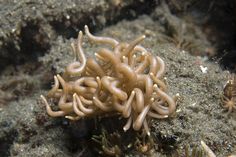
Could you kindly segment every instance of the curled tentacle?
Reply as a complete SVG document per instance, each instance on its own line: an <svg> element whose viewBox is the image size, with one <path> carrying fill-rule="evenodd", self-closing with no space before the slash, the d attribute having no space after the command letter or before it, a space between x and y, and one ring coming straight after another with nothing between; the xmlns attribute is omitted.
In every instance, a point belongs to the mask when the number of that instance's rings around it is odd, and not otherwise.
<svg viewBox="0 0 236 157"><path fill-rule="evenodd" d="M150 104L146 105L144 109L142 111L138 116L136 120L134 121L133 126L134 130L140 130L140 129L142 126L147 114L148 114L149 110L150 110L150 106L152 105L150 105L154 100L152 97L150 100Z"/></svg>
<svg viewBox="0 0 236 157"><path fill-rule="evenodd" d="M122 55L127 56L130 54L128 53L132 53L132 52L135 47L136 46L146 38L146 37L147 36L143 35L139 37L133 41L126 47L122 53Z"/></svg>
<svg viewBox="0 0 236 157"><path fill-rule="evenodd" d="M144 129L147 135L150 136L150 128L149 130L147 119L145 119L144 122L143 127L144 125Z"/></svg>
<svg viewBox="0 0 236 157"><path fill-rule="evenodd" d="M145 54L147 53L147 50L143 47L139 45L136 45L132 51L128 54L128 58L129 64L132 68L134 66L136 57L133 56L136 56L137 52L139 52L144 55Z"/></svg>
<svg viewBox="0 0 236 157"><path fill-rule="evenodd" d="M110 62L114 67L121 62L120 61L117 57L116 57L114 53L107 49L103 49L105 48L101 49L100 49L97 54L97 56L101 56L99 57L104 59L102 60L106 60Z"/></svg>
<svg viewBox="0 0 236 157"><path fill-rule="evenodd" d="M135 91L132 91L127 101L125 102L124 107L122 114L123 114L124 118L128 118L130 116L131 112L131 105L133 101L135 95Z"/></svg>
<svg viewBox="0 0 236 157"><path fill-rule="evenodd" d="M59 82L57 77L55 75L54 77L54 81L55 83L52 89L48 92L47 96L50 97L60 97L62 95L62 91L63 90L59 89Z"/></svg>
<svg viewBox="0 0 236 157"><path fill-rule="evenodd" d="M143 58L140 64L135 68L135 72L139 74L142 73L144 73L145 69L147 68L149 63L148 58L147 56L143 55Z"/></svg>
<svg viewBox="0 0 236 157"><path fill-rule="evenodd" d="M127 43L119 43L114 49L114 54L119 58L121 58L122 54L122 53L124 50L128 45Z"/></svg>
<svg viewBox="0 0 236 157"><path fill-rule="evenodd" d="M144 86L145 92L145 101L149 99L151 96L153 92L153 82L151 78L147 75L142 74L138 74L140 75L137 75L137 79L139 83L143 88Z"/></svg>
<svg viewBox="0 0 236 157"><path fill-rule="evenodd" d="M104 76L101 80L102 84L107 90L113 94L118 98L123 101L127 99L128 95L127 97L127 93L116 87L117 82L116 84L116 82L112 83L111 84L111 80L110 82L111 78L107 76Z"/></svg>
<svg viewBox="0 0 236 157"><path fill-rule="evenodd" d="M66 113L65 111L52 111L52 110L46 99L42 94L41 96L40 96L46 106L46 108L47 114L51 116L52 117L61 117L67 114Z"/></svg>
<svg viewBox="0 0 236 157"><path fill-rule="evenodd" d="M96 43L108 44L112 46L113 47L115 47L118 43L119 42L115 40L115 39L107 37L101 37L95 36L91 34L87 25L85 25L84 29L85 27L85 32L89 39L90 40Z"/></svg>
<svg viewBox="0 0 236 157"><path fill-rule="evenodd" d="M72 112L73 108L72 110L72 102L67 102L67 100L69 92L69 84L67 84L63 78L59 75L57 75L57 77L59 81L62 86L63 90L63 93L59 101L58 106L61 110L63 110L68 113Z"/></svg>
<svg viewBox="0 0 236 157"><path fill-rule="evenodd" d="M149 116L153 118L160 119L168 118L168 115L163 115L156 113L151 110L149 110L148 115Z"/></svg>
<svg viewBox="0 0 236 157"><path fill-rule="evenodd" d="M130 129L132 122L132 117L130 116L127 121L124 127L123 128L123 129L125 132Z"/></svg>
<svg viewBox="0 0 236 157"><path fill-rule="evenodd" d="M122 63L120 64L119 64L116 66L116 70L118 74L122 74L122 75L124 79L123 79L125 82L129 87L129 88L131 87L135 85L133 84L135 84L137 80L137 76L136 74L131 67L130 68L127 64Z"/></svg>
<svg viewBox="0 0 236 157"><path fill-rule="evenodd" d="M149 69L149 74L152 73L155 75L157 74L158 70L158 62L156 58L157 57L155 57L150 54L149 53L148 58L150 66Z"/></svg>
<svg viewBox="0 0 236 157"><path fill-rule="evenodd" d="M92 114L94 113L94 109L93 108L85 107L82 103L80 99L77 94L74 94L73 96L73 100L75 97L77 104L76 106L76 103L73 103L73 107L75 111L76 109L78 112L80 108L80 111L81 111L85 114L87 115ZM80 112L76 113L78 116L79 114L78 113ZM79 109L77 107L78 105Z"/></svg>
<svg viewBox="0 0 236 157"><path fill-rule="evenodd" d="M101 66L93 59L91 58L90 57L87 61L87 67L92 70L92 73L96 73L98 75L96 76L102 77L106 74L105 73Z"/></svg>
<svg viewBox="0 0 236 157"><path fill-rule="evenodd" d="M112 106L105 102L101 102L96 96L94 97L93 98L94 105L95 105L103 111L107 111L105 112L112 111L113 110Z"/></svg>
<svg viewBox="0 0 236 157"><path fill-rule="evenodd" d="M169 110L168 115L169 115L174 112L176 108L176 104L173 98L168 95L157 87L156 83L153 87L154 87L154 89L159 96L160 96L162 100L166 101L168 105L168 112Z"/></svg>
<svg viewBox="0 0 236 157"><path fill-rule="evenodd" d="M137 131L140 130L143 124L143 120L144 121L147 114L150 108L150 107L151 106L147 105L137 118L134 122L133 125L133 129Z"/></svg>
<svg viewBox="0 0 236 157"><path fill-rule="evenodd" d="M160 57L156 56L156 57L158 64L158 70L156 76L158 78L162 78L165 72L165 63L164 62Z"/></svg>
<svg viewBox="0 0 236 157"><path fill-rule="evenodd" d="M78 76L85 70L86 62L86 58L84 52L82 48L82 41L83 33L80 31L79 33L77 45L77 49L74 48L72 49L75 49L76 59L79 58L80 62L77 61L73 62L66 67L65 71L66 77L67 75L72 76Z"/></svg>
<svg viewBox="0 0 236 157"><path fill-rule="evenodd" d="M166 87L165 83L156 77L155 77L153 73L150 73L150 76L154 83L157 84L157 85L162 91L166 92L167 91L167 87Z"/></svg>
<svg viewBox="0 0 236 157"><path fill-rule="evenodd" d="M77 97L78 97L76 93L74 93L73 96L73 107L74 111L76 114L77 115L80 117L82 117L86 116L85 112L82 112L78 107L79 100L78 102Z"/></svg>
<svg viewBox="0 0 236 157"><path fill-rule="evenodd" d="M144 96L142 90L138 88L136 88L134 89L135 95L135 107L134 105L135 108L133 109L139 113L143 111L142 110L144 109L145 102L144 104Z"/></svg>

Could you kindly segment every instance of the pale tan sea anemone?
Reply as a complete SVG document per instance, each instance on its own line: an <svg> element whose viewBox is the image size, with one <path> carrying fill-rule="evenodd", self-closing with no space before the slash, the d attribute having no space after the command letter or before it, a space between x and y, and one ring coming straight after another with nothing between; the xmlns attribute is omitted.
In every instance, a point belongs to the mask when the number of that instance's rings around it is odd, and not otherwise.
<svg viewBox="0 0 236 157"><path fill-rule="evenodd" d="M223 107L228 110L227 114L231 113L232 112L234 111L232 110L236 110L236 75L232 74L231 76L224 87L223 93L222 97Z"/></svg>
<svg viewBox="0 0 236 157"><path fill-rule="evenodd" d="M74 120L78 120L82 118L107 115L118 114L128 119L127 122L123 128L125 132L132 126L135 131L144 128L147 134L150 135L148 124L148 118L166 118L174 112L176 108L176 103L174 99L167 94L167 88L162 79L165 72L165 65L163 60L159 57L152 54L143 47L138 44L145 39L145 36L141 36L129 43L121 43L114 39L107 37L98 37L91 34L87 26L85 26L85 32L89 39L91 41L97 44L105 44L111 47L109 48L102 48L95 54L95 58L86 58L82 46L83 33L80 31L78 36L77 43L72 43L72 48L75 55L75 61L69 64L65 69L65 71L62 76L58 75L54 76L55 85L53 87L48 93L47 97L58 101L58 111L53 111L44 96L41 97L46 106L47 113L53 117L59 117L64 116L69 119Z"/></svg>

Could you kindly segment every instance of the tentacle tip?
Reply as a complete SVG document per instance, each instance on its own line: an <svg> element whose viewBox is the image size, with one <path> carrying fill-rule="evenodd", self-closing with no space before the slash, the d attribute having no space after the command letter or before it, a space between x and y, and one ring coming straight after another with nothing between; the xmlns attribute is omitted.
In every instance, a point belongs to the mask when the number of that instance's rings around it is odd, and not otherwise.
<svg viewBox="0 0 236 157"><path fill-rule="evenodd" d="M129 118L130 115L126 114L128 113L123 113L123 118Z"/></svg>
<svg viewBox="0 0 236 157"><path fill-rule="evenodd" d="M144 39L146 38L146 35L142 35L141 38Z"/></svg>
<svg viewBox="0 0 236 157"><path fill-rule="evenodd" d="M83 32L81 31L79 31L79 36L82 36L83 34Z"/></svg>
<svg viewBox="0 0 236 157"><path fill-rule="evenodd" d="M126 132L128 129L125 127L123 127L123 131Z"/></svg>
<svg viewBox="0 0 236 157"><path fill-rule="evenodd" d="M66 119L70 119L71 121L72 117L70 116L65 116Z"/></svg>
<svg viewBox="0 0 236 157"><path fill-rule="evenodd" d="M152 103L154 100L153 96L150 100Z"/></svg>
<svg viewBox="0 0 236 157"><path fill-rule="evenodd" d="M146 54L146 52L142 52L142 54L140 55L145 56Z"/></svg>
<svg viewBox="0 0 236 157"><path fill-rule="evenodd" d="M206 145L204 141L201 140L200 142L202 146L205 146Z"/></svg>
<svg viewBox="0 0 236 157"><path fill-rule="evenodd" d="M40 97L44 103L47 109L49 108L49 105L46 99L43 95L40 95Z"/></svg>
<svg viewBox="0 0 236 157"><path fill-rule="evenodd" d="M136 122L134 123L133 124L133 129L136 131L140 130L141 126L141 125Z"/></svg>
<svg viewBox="0 0 236 157"><path fill-rule="evenodd" d="M151 72L150 71L150 76L154 76L155 75Z"/></svg>
<svg viewBox="0 0 236 157"><path fill-rule="evenodd" d="M153 87L156 88L158 87L157 84L154 84Z"/></svg>
<svg viewBox="0 0 236 157"><path fill-rule="evenodd" d="M149 137L151 135L150 131L148 131L147 134Z"/></svg>
<svg viewBox="0 0 236 157"><path fill-rule="evenodd" d="M45 104L48 104L46 102L46 98L42 95L40 95L40 97Z"/></svg>
<svg viewBox="0 0 236 157"><path fill-rule="evenodd" d="M78 117L69 116L65 116L65 118L73 121L79 120L81 117L77 116Z"/></svg>
<svg viewBox="0 0 236 157"><path fill-rule="evenodd" d="M71 116L65 116L65 118L71 120L75 120L75 118Z"/></svg>
<svg viewBox="0 0 236 157"><path fill-rule="evenodd" d="M41 95L40 96L40 97L46 105L47 107L48 104L46 99L45 96Z"/></svg>
<svg viewBox="0 0 236 157"><path fill-rule="evenodd" d="M60 74L57 74L56 76L57 78L61 78Z"/></svg>
<svg viewBox="0 0 236 157"><path fill-rule="evenodd" d="M88 26L86 25L84 26L85 30L88 30Z"/></svg>
<svg viewBox="0 0 236 157"><path fill-rule="evenodd" d="M208 153L208 155L211 151L213 153L209 147L207 146L205 142L201 140L200 142L202 147L203 147L204 151ZM211 156L214 157L216 156Z"/></svg>

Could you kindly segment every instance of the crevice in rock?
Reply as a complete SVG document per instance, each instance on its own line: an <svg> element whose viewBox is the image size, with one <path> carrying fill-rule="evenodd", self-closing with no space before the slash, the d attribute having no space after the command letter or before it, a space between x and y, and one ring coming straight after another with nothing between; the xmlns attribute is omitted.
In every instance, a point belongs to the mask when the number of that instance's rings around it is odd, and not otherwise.
<svg viewBox="0 0 236 157"><path fill-rule="evenodd" d="M12 65L15 67L19 65L22 65L26 63L30 63L35 64L35 62L37 62L38 57L44 55L50 48L50 40L48 36L47 32L45 32L43 26L45 27L46 26L39 23L40 22L32 21L28 21L21 27L19 31L20 33L16 40L10 40L4 44L3 48L3 52L4 56L1 56L0 60L0 64L1 70L4 70L8 65Z"/></svg>
<svg viewBox="0 0 236 157"><path fill-rule="evenodd" d="M155 8L159 3L154 0L150 0L152 1L139 1L135 2L130 5L121 8L117 7L112 7L108 10L104 12L100 12L98 11L102 9L101 8L97 8L95 9L91 12L85 13L78 19L79 12L75 13L68 13L68 15L63 17L59 20L51 21L50 23L57 34L57 35L61 35L66 38L68 39L72 38L76 38L79 30L84 30L84 25L88 25L90 29L91 29L93 33L98 31L107 26L115 24L120 21L125 19L128 20L133 20L137 18L139 16L145 14L150 14Z"/></svg>

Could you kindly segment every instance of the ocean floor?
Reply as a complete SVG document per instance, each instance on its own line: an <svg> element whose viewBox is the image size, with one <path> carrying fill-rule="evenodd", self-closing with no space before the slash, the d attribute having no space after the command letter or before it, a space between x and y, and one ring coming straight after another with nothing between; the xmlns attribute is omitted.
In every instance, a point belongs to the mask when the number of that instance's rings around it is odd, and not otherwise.
<svg viewBox="0 0 236 157"><path fill-rule="evenodd" d="M221 99L224 87L231 74L227 71L222 70L217 59L210 59L214 47L199 27L188 21L173 15L166 4L157 4L151 8L151 12L136 11L137 7L132 1L114 1L110 2L104 1L97 3L91 0L85 3L70 3L64 6L62 2L50 1L45 4L37 1L21 1L17 3L2 1L1 10L7 17L3 18L5 25L0 26L1 35L0 52L1 56L0 91L0 156L20 156L24 157L31 156L45 156L49 157L56 156L97 156L102 150L100 145L91 139L98 136L106 136L108 141L111 133L116 132L120 136L122 156L184 156L187 145L190 151L201 147L200 142L204 141L217 156L227 156L236 152L236 116L235 111L229 114L223 109ZM124 134L122 129L125 121L118 116L102 118L86 119L73 122L63 118L52 118L47 115L45 106L40 98L41 94L46 95L53 84L53 75L63 72L66 65L73 61L73 54L69 45L75 39L79 30L84 31L84 24L91 26L91 30L95 35L113 37L119 41L128 42L141 35L146 35L146 39L140 44L163 59L167 67L165 78L168 88L168 92L172 95L180 94L176 111L169 119L152 119L150 125L153 144L151 150L142 154L134 145L138 136L136 132L131 130ZM87 56L93 56L100 46L89 42L86 36L82 46ZM119 12L123 10L135 10L127 14L133 18L126 18L120 13L113 13L114 8ZM92 17L85 19L91 15L96 15L95 24L91 22ZM30 9L29 13L24 14L25 8ZM150 6L146 2L144 7ZM114 20L109 16L115 16ZM62 9L57 8L62 5ZM37 7L33 11L32 7Z"/></svg>

